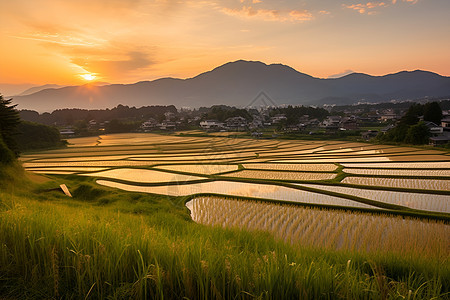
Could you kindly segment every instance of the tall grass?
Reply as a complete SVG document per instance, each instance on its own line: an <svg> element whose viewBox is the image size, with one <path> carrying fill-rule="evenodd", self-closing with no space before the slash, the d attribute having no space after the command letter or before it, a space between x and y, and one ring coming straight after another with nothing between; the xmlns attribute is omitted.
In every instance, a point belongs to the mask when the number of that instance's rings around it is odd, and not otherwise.
<svg viewBox="0 0 450 300"><path fill-rule="evenodd" d="M68 176L58 180L67 184L74 192L74 199L68 199L56 192L38 193L40 189L61 183L52 181L40 187L23 179L21 189L1 189L0 197L0 297L13 298L88 298L92 299L194 298L198 299L299 298L305 299L409 297L419 299L443 296L448 290L448 264L431 263L426 257L414 260L391 254L367 255L349 251L325 251L298 246L294 247L266 233L207 227L190 221L183 199L126 192L95 186L91 179Z"/></svg>

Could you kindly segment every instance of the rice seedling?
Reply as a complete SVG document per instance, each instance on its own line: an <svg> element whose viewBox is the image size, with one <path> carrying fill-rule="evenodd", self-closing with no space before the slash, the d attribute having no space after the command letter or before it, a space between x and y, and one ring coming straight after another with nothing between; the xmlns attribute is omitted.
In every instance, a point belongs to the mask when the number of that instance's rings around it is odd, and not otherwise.
<svg viewBox="0 0 450 300"><path fill-rule="evenodd" d="M47 174L62 175L66 175L73 174L76 172L66 171L62 171L50 170L47 170L43 171L33 171L34 173L41 174Z"/></svg>
<svg viewBox="0 0 450 300"><path fill-rule="evenodd" d="M35 194L36 186L24 181L19 171L13 184L3 181L16 173L0 168L0 299L41 298L145 299L152 298L266 298L271 299L366 298L433 298L446 297L450 285L448 261L449 251L449 225L441 222L365 213L351 213L354 207L372 209L376 207L347 199L277 185L227 181L189 183L186 179L204 178L159 171L134 169L96 170L95 176L107 174L116 179L95 181L100 185L94 184L94 178L73 176L45 176L57 180L53 182L44 181L40 188L46 189L65 182L75 198L69 199L58 193ZM377 161L380 157L363 157L358 151L376 150L365 144L336 142L260 141L240 139L163 136L151 134L124 134L96 137L90 147L75 147L29 155L23 165L38 171L73 172L88 172L98 168L154 165L162 162L159 158L187 157L191 166L198 162L199 153L219 157L241 153L233 159L258 161L266 160L271 156L281 160L304 158L301 162L317 159L317 165L331 161L319 167L336 169L334 162L343 160L369 162ZM174 198L169 195L190 195L199 193L221 194L237 197L250 197L324 205L347 206L349 210L313 209L285 205L253 206L251 201L228 200L223 197L204 197L206 202L195 205L206 224L247 228L253 231L202 226L189 221L183 204L186 197ZM336 191L382 202L389 197L401 205L433 211L448 211L448 196L400 193L344 188ZM302 173L297 170L270 171L279 168L310 167L314 164L272 164L259 164L274 167L261 172L272 173ZM346 157L346 152L325 153L313 156L312 148L316 151L352 149L355 158ZM172 182L175 177L178 185L138 186L140 182L153 183ZM133 161L125 157L147 154L148 161ZM444 157L435 154L417 155L417 160ZM90 157L115 157L117 160L94 160ZM325 190L329 185L302 185ZM262 153L267 159L256 158L252 152ZM151 194L128 193L121 190L146 192ZM119 183L114 181L129 180L136 184Z"/></svg>
<svg viewBox="0 0 450 300"><path fill-rule="evenodd" d="M50 157L32 161L35 162L43 162L41 163L52 162L65 161L69 162L80 161L95 161L116 160L122 160L126 159L130 157L129 155L107 155L103 156L99 155L100 156L84 156L66 157L50 158Z"/></svg>
<svg viewBox="0 0 450 300"><path fill-rule="evenodd" d="M413 193L376 190L376 191L368 189L354 188L335 186L307 184L300 184L303 186L307 186L315 188L344 194L357 196L368 199L374 200L380 202L400 205L414 209L439 212L450 213L450 196L446 195L437 195L421 193Z"/></svg>
<svg viewBox="0 0 450 300"><path fill-rule="evenodd" d="M143 169L136 169L121 168L117 169L109 170L99 172L91 173L79 174L83 176L88 176L106 178L117 179L132 182L152 183L156 183L179 182L187 182L189 181L205 179L204 177L201 177L189 175L184 175L164 172L160 171Z"/></svg>
<svg viewBox="0 0 450 300"><path fill-rule="evenodd" d="M206 164L184 165L179 164L177 165L158 165L157 168L160 169L172 171L186 172L189 173L204 174L208 175L227 172L239 170L237 165L222 165Z"/></svg>
<svg viewBox="0 0 450 300"><path fill-rule="evenodd" d="M421 150L415 148L397 147L379 146L373 148L367 149L370 147L365 147L345 148L327 151L316 151L317 154L325 154L330 153L330 154L334 153L339 154L384 154L399 153L408 153L410 152L415 153ZM439 154L443 152L438 152Z"/></svg>
<svg viewBox="0 0 450 300"><path fill-rule="evenodd" d="M253 157L257 156L253 152L249 153L219 153L214 152L210 153L199 153L195 155L186 155L172 156L168 156L158 155L160 156L152 155L135 155L130 158L136 160L150 160L171 161L177 161L181 160L188 161L203 160L207 159L212 160L228 159L239 158Z"/></svg>
<svg viewBox="0 0 450 300"><path fill-rule="evenodd" d="M269 162L276 163L335 163L358 162L387 162L391 161L390 158L386 157L378 156L380 157L354 157L350 158L342 157L329 158L327 157L319 158L317 157L313 159L306 157L302 159L290 159L272 160Z"/></svg>
<svg viewBox="0 0 450 300"><path fill-rule="evenodd" d="M410 168L414 169L418 168L437 169L446 169L444 168L450 169L450 161L440 162L423 162L417 161L415 162L411 162L397 163L393 162L385 163L367 163L363 164L357 163L347 163L341 164L345 167L364 168L397 168L401 169Z"/></svg>
<svg viewBox="0 0 450 300"><path fill-rule="evenodd" d="M25 170L29 171L33 171L31 172L38 171L63 171L82 172L95 172L107 170L109 168L89 167L56 167L52 168L48 167L46 168L30 168Z"/></svg>
<svg viewBox="0 0 450 300"><path fill-rule="evenodd" d="M382 178L360 177L347 177L342 180L342 183L371 186L378 186L393 187L409 189L414 189L437 190L450 191L450 180L419 179L392 178Z"/></svg>
<svg viewBox="0 0 450 300"><path fill-rule="evenodd" d="M96 182L101 185L120 189L128 191L149 193L173 196L185 196L202 193L209 194L220 194L234 196L249 197L287 201L324 205L330 205L365 208L377 209L377 207L354 201L342 198L326 195L300 190L274 185L257 184L249 183L226 181L219 181L167 186L140 186L115 182L107 180L97 180Z"/></svg>
<svg viewBox="0 0 450 300"><path fill-rule="evenodd" d="M392 161L397 162L408 162L415 161L419 162L432 161L450 161L450 157L445 155L429 155L425 154L421 155L416 155L410 154L412 155L396 156L391 156L388 158Z"/></svg>
<svg viewBox="0 0 450 300"><path fill-rule="evenodd" d="M363 169L345 168L343 171L350 174L368 175L387 176L427 176L431 177L442 176L450 176L450 170L421 170L399 169Z"/></svg>
<svg viewBox="0 0 450 300"><path fill-rule="evenodd" d="M345 149L350 148L359 148L365 146L367 146L367 144L360 143L344 142L340 142L336 141L333 143L331 143L328 141L323 145L321 150L317 150L320 151L329 151Z"/></svg>
<svg viewBox="0 0 450 300"><path fill-rule="evenodd" d="M270 180L285 180L290 181L313 180L327 180L332 179L336 177L336 173L321 173L299 172L294 172L272 171L248 170L244 170L224 175L228 177L245 178L261 179Z"/></svg>
<svg viewBox="0 0 450 300"><path fill-rule="evenodd" d="M138 166L149 166L158 163L157 161L142 161L120 160L114 160L112 161L88 161L66 162L41 162L37 163L33 162L27 163L23 163L23 167L28 168L51 167L63 167L67 166L78 167L115 167Z"/></svg>
<svg viewBox="0 0 450 300"><path fill-rule="evenodd" d="M418 298L443 297L446 292L446 270L434 256L435 247L430 242L428 255L410 257L380 253L367 255L346 251L339 252L309 249L297 243L293 246L275 239L268 234L234 229L211 228L187 221L185 211L176 200L110 191L116 202L102 206L74 200L38 201L18 196L10 196L6 201L4 191L0 190L0 198L5 206L0 212L0 231L3 237L0 251L1 297L23 299L38 298L149 299L210 298L233 299L244 297L301 299L342 298L400 297L406 297L412 293ZM373 272L368 263L375 268L384 270ZM434 236L423 236L432 242Z"/></svg>
<svg viewBox="0 0 450 300"><path fill-rule="evenodd" d="M314 171L331 172L337 170L337 166L334 164L281 164L261 163L257 164L256 162L252 164L243 164L244 168L249 169L273 170L288 171Z"/></svg>
<svg viewBox="0 0 450 300"><path fill-rule="evenodd" d="M292 243L330 249L343 249L357 251L378 253L383 252L432 257L444 262L450 254L450 226L441 221L426 221L407 218L365 213L351 213L339 211L301 207L249 201L241 201L233 198L215 197L198 197L191 200L191 215L194 221L202 224L244 228L251 230L261 230L268 231L283 239Z"/></svg>

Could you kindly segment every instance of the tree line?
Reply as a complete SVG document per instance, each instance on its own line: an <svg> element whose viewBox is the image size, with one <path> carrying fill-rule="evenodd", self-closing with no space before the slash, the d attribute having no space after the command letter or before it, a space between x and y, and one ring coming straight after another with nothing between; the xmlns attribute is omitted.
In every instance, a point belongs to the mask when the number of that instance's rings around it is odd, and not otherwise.
<svg viewBox="0 0 450 300"><path fill-rule="evenodd" d="M109 121L114 119L141 120L152 118L154 118L159 121L164 120L164 114L168 112L177 113L177 109L174 105L162 106L146 106L139 108L120 105L111 109L97 109L93 110L81 109L59 109L52 112L39 114L38 112L30 110L24 110L20 111L21 118L28 121L49 125L57 124L64 125L73 125L78 121L82 120L86 121L95 120L99 122Z"/></svg>
<svg viewBox="0 0 450 300"><path fill-rule="evenodd" d="M19 113L16 109L16 105L11 104L12 99L4 99L2 95L0 95L0 164L7 164L13 162L19 155L21 151L58 147L64 145L64 143L61 139L59 130L53 127L21 120Z"/></svg>
<svg viewBox="0 0 450 300"><path fill-rule="evenodd" d="M433 122L439 126L443 115L439 102L430 102L425 104L414 104L410 106L407 112L399 121L396 126L385 133L378 136L377 139L382 142L391 142L413 144L417 145L422 144L427 144L428 140L431 135L428 126L426 126L425 121ZM419 118L423 116L423 121Z"/></svg>

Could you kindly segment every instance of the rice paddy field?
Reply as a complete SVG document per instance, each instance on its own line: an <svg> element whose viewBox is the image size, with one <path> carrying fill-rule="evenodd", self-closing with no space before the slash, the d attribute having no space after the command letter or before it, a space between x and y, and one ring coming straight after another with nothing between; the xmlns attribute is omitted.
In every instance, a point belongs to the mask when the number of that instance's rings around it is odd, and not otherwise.
<svg viewBox="0 0 450 300"><path fill-rule="evenodd" d="M412 299L448 298L450 282L450 154L443 151L352 142L248 139L226 134L204 137L179 133L174 135L140 134L118 134L69 140L68 148L21 155L20 162L30 176L38 176L43 183L28 184L32 190L22 195L11 185L7 185L11 195L6 202L6 192L0 191L0 230L8 233L3 239L0 260L0 298L15 271L37 285L23 295L36 295L41 285L47 288L40 298L234 298L290 298L317 299L321 298ZM54 191L56 186L65 183L73 195L72 200ZM28 198L36 189L40 191L35 202Z"/></svg>

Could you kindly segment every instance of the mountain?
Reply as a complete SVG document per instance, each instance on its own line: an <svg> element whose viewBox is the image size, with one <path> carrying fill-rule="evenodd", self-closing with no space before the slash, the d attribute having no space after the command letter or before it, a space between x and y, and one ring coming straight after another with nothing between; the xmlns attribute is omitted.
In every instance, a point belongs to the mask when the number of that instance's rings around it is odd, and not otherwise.
<svg viewBox="0 0 450 300"><path fill-rule="evenodd" d="M45 89L55 89L64 87L64 86L53 84L48 84L40 86L35 86L27 89L19 94L17 95L19 96L23 96L30 95L34 93L38 92Z"/></svg>
<svg viewBox="0 0 450 300"><path fill-rule="evenodd" d="M152 81L144 81L132 84L116 84L100 86L93 84L42 90L29 95L14 96L14 102L19 104L19 109L31 109L39 111L50 111L61 108L111 108L119 104L131 106L165 105L172 104L178 107L196 107L223 104L244 107L253 103L258 106L257 96L264 92L263 96L271 97L264 100L265 104L271 105L294 104L298 105L331 104L351 104L359 101L372 102L388 101L393 99L402 100L433 96L450 96L450 78L426 71L401 72L382 76L374 76L358 73L353 73L340 78L322 79L301 73L291 67L280 64L269 65L259 62L241 60L228 63L189 79L163 78Z"/></svg>

